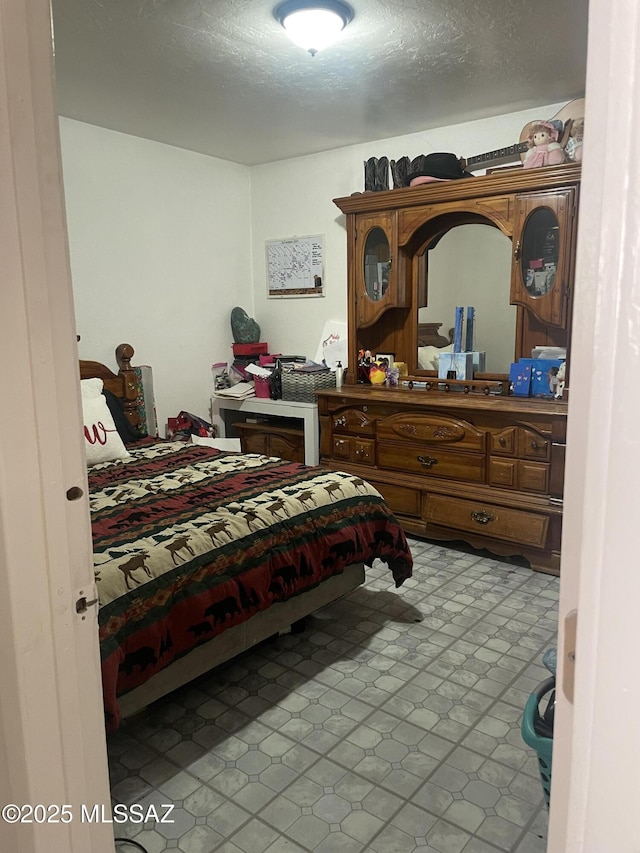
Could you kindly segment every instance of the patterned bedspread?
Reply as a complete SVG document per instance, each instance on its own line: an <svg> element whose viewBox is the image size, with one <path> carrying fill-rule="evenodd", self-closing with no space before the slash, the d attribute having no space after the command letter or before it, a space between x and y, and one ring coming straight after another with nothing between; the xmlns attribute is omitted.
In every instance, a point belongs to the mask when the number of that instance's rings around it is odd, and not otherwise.
<svg viewBox="0 0 640 853"><path fill-rule="evenodd" d="M166 442L130 446L131 460L94 466L89 472L96 583L100 599L99 626L106 719L109 730L119 725L118 698L196 646L272 604L308 590L355 561L370 565L376 557L388 563L398 587L412 572L412 559L403 531L377 491L366 482L350 474L309 467L261 455L222 452L198 445Z"/></svg>

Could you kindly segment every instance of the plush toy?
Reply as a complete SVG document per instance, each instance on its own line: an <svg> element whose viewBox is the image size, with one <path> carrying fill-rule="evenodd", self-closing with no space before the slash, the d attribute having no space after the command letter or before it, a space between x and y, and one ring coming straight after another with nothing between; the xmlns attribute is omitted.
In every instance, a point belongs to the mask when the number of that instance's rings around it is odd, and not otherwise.
<svg viewBox="0 0 640 853"><path fill-rule="evenodd" d="M566 147L566 152L570 161L579 162L582 160L582 151L584 127L584 118L574 120L571 126L570 135Z"/></svg>
<svg viewBox="0 0 640 853"><path fill-rule="evenodd" d="M566 159L565 153L558 141L558 128L550 121L541 121L533 123L528 138L529 150L526 154L523 164L523 168L533 168L550 165L555 165L564 163Z"/></svg>
<svg viewBox="0 0 640 853"><path fill-rule="evenodd" d="M561 399L563 396L565 386L566 368L566 362L562 362L562 363L559 367L555 378L557 382L554 395L556 399Z"/></svg>
<svg viewBox="0 0 640 853"><path fill-rule="evenodd" d="M370 366L369 373L369 380L372 385L383 384L386 379L386 372L385 368L375 363Z"/></svg>

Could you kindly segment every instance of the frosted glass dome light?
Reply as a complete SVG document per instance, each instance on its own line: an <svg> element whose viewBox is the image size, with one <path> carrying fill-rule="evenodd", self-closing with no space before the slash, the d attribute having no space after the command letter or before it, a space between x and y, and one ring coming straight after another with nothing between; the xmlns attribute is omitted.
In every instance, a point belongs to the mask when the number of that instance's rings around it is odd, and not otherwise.
<svg viewBox="0 0 640 853"><path fill-rule="evenodd" d="M288 0L274 9L274 14L294 43L306 50L313 56L319 51L327 47L335 41L340 33L353 17L353 12L347 5L337 0L320 0L308 2L304 0Z"/></svg>

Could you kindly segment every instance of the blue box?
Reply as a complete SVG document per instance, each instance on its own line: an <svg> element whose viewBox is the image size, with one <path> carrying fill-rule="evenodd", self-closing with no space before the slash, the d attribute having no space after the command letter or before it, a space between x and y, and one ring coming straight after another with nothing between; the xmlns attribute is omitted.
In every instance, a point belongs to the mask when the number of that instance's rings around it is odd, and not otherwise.
<svg viewBox="0 0 640 853"><path fill-rule="evenodd" d="M520 359L518 364L529 364L531 367L531 396L538 397L545 397L550 398L554 397L557 384L555 380L559 366L566 360L562 359Z"/></svg>
<svg viewBox="0 0 640 853"><path fill-rule="evenodd" d="M511 364L509 377L514 396L530 396L531 388L531 364L521 362Z"/></svg>

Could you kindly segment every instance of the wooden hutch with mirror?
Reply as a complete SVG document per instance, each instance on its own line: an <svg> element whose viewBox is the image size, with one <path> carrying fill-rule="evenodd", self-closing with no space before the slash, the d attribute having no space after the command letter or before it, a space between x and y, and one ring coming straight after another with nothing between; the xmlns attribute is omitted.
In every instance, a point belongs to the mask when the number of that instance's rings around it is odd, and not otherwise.
<svg viewBox="0 0 640 853"><path fill-rule="evenodd" d="M460 540L500 555L523 555L535 570L559 573L567 406L566 399L512 396L509 387L509 364L530 355L534 346L569 348L580 171L579 163L545 168L501 170L493 174L386 191L358 194L334 200L346 217L348 248L348 368L342 389L318 392L321 433L321 465L347 470L370 481L379 489L408 532L433 539ZM456 305L475 307L475 350L487 352L484 371L465 379L439 379L433 357L450 350ZM394 388L359 382L358 351L391 354L408 369Z"/></svg>

